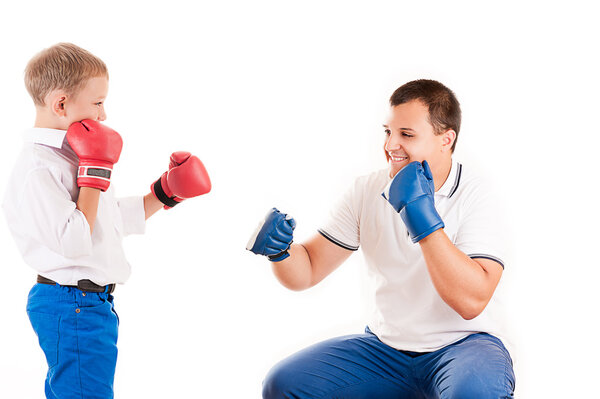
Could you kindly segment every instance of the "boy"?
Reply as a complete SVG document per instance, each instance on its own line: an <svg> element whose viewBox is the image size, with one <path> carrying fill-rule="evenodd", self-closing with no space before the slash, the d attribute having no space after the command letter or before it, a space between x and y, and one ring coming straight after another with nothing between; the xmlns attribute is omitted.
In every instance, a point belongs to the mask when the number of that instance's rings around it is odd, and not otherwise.
<svg viewBox="0 0 600 399"><path fill-rule="evenodd" d="M263 385L263 398L502 398L513 397L514 377L510 355L498 337L504 336L503 322L499 319L500 303L494 293L503 271L506 240L495 199L484 182L452 159L461 120L460 106L453 92L437 81L419 80L407 83L396 90L390 98L391 115L384 126L386 137L384 149L390 168L359 178L334 210L329 221L314 237L302 244L292 244L294 220L273 208L248 242L247 250L269 257L275 275L284 286L294 290L306 289L320 282L361 246L374 284L375 309L365 333L331 339L303 350L282 361L271 370Z"/></svg>
<svg viewBox="0 0 600 399"><path fill-rule="evenodd" d="M117 349L118 317L114 310L112 293L116 284L123 284L130 275L130 268L123 251L121 238L125 235L144 232L146 220L162 207L169 209L184 199L210 192L210 180L200 160L188 153L178 151L172 155L169 169L151 187L151 192L143 197L115 199L110 182L113 165L118 161L123 142L117 132L100 123L106 119L104 104L108 89L108 72L104 62L84 49L69 43L60 43L42 51L30 60L25 70L25 84L35 104L36 116L34 127L24 132L25 144L9 181L3 205L9 228L26 262L38 272L37 284L30 291L27 306L28 315L48 363L45 391L47 398L112 398Z"/></svg>

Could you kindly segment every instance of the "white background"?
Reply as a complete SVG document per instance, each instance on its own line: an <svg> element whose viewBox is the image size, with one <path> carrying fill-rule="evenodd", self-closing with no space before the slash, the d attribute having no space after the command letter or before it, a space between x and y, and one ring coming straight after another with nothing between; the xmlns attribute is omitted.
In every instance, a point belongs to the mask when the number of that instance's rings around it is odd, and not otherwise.
<svg viewBox="0 0 600 399"><path fill-rule="evenodd" d="M265 260L244 250L248 236L272 205L296 217L296 242L312 236L336 199L356 176L387 166L381 149L386 102L396 87L415 78L437 78L455 91L462 105L463 123L455 158L487 172L505 187L516 253L505 274L511 288L510 323L515 333L516 395L521 398L591 397L597 390L599 275L597 197L599 133L598 21L589 2L507 2L492 6L476 2L232 1L190 2L47 1L2 3L0 10L0 107L1 125L0 183L5 182L22 142L18 132L34 123L34 109L21 80L26 63L38 51L60 41L72 41L104 59L110 70L107 124L122 133L125 145L113 180L119 196L146 194L150 183L166 169L171 151L190 150L202 158L213 180L213 192L149 219L146 235L126 238L125 245L134 274L115 294L121 321L115 390L117 398L259 398L262 378L274 363L301 348L325 338L363 331L365 304L361 253L355 255L320 285L303 293L291 292L278 285ZM42 398L45 361L25 313L26 296L36 273L23 263L3 220L0 226L2 253L0 272L0 398Z"/></svg>

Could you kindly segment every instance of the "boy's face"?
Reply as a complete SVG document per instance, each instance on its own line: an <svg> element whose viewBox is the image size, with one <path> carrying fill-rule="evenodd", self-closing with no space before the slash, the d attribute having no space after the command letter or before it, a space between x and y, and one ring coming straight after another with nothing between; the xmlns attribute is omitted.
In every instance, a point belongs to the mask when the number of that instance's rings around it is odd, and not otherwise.
<svg viewBox="0 0 600 399"><path fill-rule="evenodd" d="M63 101L62 106L64 110L65 122L65 129L73 123L85 119L89 119L97 121L103 121L107 118L104 108L104 104L108 91L108 79L105 77L93 77L88 80L82 89L73 96L68 97Z"/></svg>
<svg viewBox="0 0 600 399"><path fill-rule="evenodd" d="M394 176L398 171L411 162L427 160L432 170L441 165L449 151L448 142L448 134L435 135L433 126L429 122L429 112L427 106L417 100L391 107L388 120L384 126L386 135L386 139L384 147L390 168L390 177Z"/></svg>

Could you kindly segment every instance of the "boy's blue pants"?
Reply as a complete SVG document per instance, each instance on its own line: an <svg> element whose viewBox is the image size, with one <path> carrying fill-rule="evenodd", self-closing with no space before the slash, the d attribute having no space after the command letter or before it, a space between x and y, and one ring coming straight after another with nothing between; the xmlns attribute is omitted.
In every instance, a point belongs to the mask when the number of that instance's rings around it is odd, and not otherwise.
<svg viewBox="0 0 600 399"><path fill-rule="evenodd" d="M515 380L510 355L499 339L484 333L473 334L455 343L433 352L422 354L397 350L383 343L367 328L366 333L335 338L311 346L285 359L273 367L263 383L263 398L328 399L338 398L417 399L441 398L446 399L484 399L513 398Z"/></svg>
<svg viewBox="0 0 600 399"><path fill-rule="evenodd" d="M38 336L40 345L44 352L48 363L48 371L45 383L46 398L51 399L101 399L113 398L113 384L117 355L118 317L114 310L112 294L83 292L76 288L57 285L37 284L30 290L27 306L27 312L34 330Z"/></svg>

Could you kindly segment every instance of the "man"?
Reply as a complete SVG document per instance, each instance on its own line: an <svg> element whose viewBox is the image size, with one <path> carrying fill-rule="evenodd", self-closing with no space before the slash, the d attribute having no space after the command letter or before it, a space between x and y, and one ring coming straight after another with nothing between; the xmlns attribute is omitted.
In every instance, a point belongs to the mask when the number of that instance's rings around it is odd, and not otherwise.
<svg viewBox="0 0 600 399"><path fill-rule="evenodd" d="M510 356L499 337L504 336L500 303L494 294L503 272L506 239L496 197L483 179L473 175L471 170L452 160L461 121L460 106L453 92L437 81L419 80L407 83L396 90L390 98L390 116L384 127L386 135L385 150L389 168L359 178L333 211L329 222L304 244L291 244L296 221L273 208L251 238L247 248L255 253L268 256L276 276L283 285L294 290L308 289L321 281L361 246L374 285L375 309L365 333L331 339L303 350L282 361L269 372L263 387L263 398L495 398L514 397L514 375Z"/></svg>

